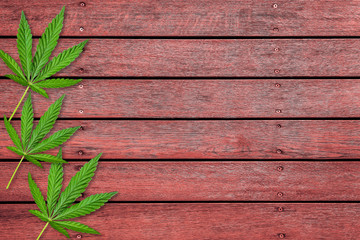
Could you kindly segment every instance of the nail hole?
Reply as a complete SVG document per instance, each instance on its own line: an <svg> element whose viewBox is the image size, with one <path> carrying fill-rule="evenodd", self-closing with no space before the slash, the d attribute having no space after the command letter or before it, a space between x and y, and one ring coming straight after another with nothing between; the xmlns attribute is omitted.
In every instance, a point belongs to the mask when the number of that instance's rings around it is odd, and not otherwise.
<svg viewBox="0 0 360 240"><path fill-rule="evenodd" d="M273 8L277 8L278 6L278 4L274 3L272 6Z"/></svg>
<svg viewBox="0 0 360 240"><path fill-rule="evenodd" d="M84 27L80 27L79 29L82 33L84 31Z"/></svg>
<svg viewBox="0 0 360 240"><path fill-rule="evenodd" d="M277 128L281 128L282 127L281 124L277 124L276 126Z"/></svg>
<svg viewBox="0 0 360 240"><path fill-rule="evenodd" d="M280 149L278 149L277 148L276 153L281 154L284 152Z"/></svg>
<svg viewBox="0 0 360 240"><path fill-rule="evenodd" d="M79 88L83 88L83 85L81 84L80 83Z"/></svg>
<svg viewBox="0 0 360 240"><path fill-rule="evenodd" d="M279 69L275 69L274 72L275 73L280 73L280 70Z"/></svg>
<svg viewBox="0 0 360 240"><path fill-rule="evenodd" d="M280 49L276 47L275 49L274 47L274 51L278 52L279 50L280 52Z"/></svg>
<svg viewBox="0 0 360 240"><path fill-rule="evenodd" d="M282 113L282 110L280 109L276 109L275 112L278 113Z"/></svg>
<svg viewBox="0 0 360 240"><path fill-rule="evenodd" d="M274 32L279 32L279 28L276 27L274 28L273 29Z"/></svg>
<svg viewBox="0 0 360 240"><path fill-rule="evenodd" d="M281 84L277 83L276 82L275 87L280 88L281 86Z"/></svg>
<svg viewBox="0 0 360 240"><path fill-rule="evenodd" d="M279 171L283 171L285 169L281 166L278 166L277 169Z"/></svg>
<svg viewBox="0 0 360 240"><path fill-rule="evenodd" d="M76 171L79 171L80 170L82 166L80 165L78 165L74 167Z"/></svg>
<svg viewBox="0 0 360 240"><path fill-rule="evenodd" d="M81 149L79 152L78 150L78 155L83 155L84 153Z"/></svg>
<svg viewBox="0 0 360 240"><path fill-rule="evenodd" d="M81 109L79 111L80 114L83 114L84 111Z"/></svg>
<svg viewBox="0 0 360 240"><path fill-rule="evenodd" d="M76 237L77 239L81 239L82 237L82 235L78 234Z"/></svg>
<svg viewBox="0 0 360 240"><path fill-rule="evenodd" d="M79 68L79 70L82 74L84 72L84 68Z"/></svg>
<svg viewBox="0 0 360 240"><path fill-rule="evenodd" d="M280 212L283 212L284 211L283 207L279 207L276 209Z"/></svg>
<svg viewBox="0 0 360 240"><path fill-rule="evenodd" d="M80 2L80 6L83 7L87 6L86 5L86 3L84 2Z"/></svg>
<svg viewBox="0 0 360 240"><path fill-rule="evenodd" d="M283 193L282 192L278 192L277 195L277 196L282 197L283 197Z"/></svg>
<svg viewBox="0 0 360 240"><path fill-rule="evenodd" d="M284 239L285 238L285 234L282 233L278 234L278 236L279 238Z"/></svg>

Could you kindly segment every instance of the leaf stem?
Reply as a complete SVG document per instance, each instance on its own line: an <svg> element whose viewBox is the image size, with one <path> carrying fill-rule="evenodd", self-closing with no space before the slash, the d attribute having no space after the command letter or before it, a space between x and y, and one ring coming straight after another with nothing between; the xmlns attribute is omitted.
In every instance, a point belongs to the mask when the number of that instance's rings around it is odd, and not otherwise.
<svg viewBox="0 0 360 240"><path fill-rule="evenodd" d="M46 224L39 235L36 240L39 240L41 236L47 227L49 223L48 221Z"/></svg>
<svg viewBox="0 0 360 240"><path fill-rule="evenodd" d="M25 156L22 156L22 157L13 174L6 188L7 189L8 189L17 171Z"/></svg>
<svg viewBox="0 0 360 240"><path fill-rule="evenodd" d="M25 91L19 102L16 107L9 119L9 123L10 122L16 112L24 98L29 89L30 86L28 86Z"/></svg>

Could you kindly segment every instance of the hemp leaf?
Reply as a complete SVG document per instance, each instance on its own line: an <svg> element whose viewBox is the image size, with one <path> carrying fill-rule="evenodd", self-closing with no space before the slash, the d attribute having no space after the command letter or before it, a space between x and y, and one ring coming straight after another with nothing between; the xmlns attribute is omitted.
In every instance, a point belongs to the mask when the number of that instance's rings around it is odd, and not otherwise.
<svg viewBox="0 0 360 240"><path fill-rule="evenodd" d="M40 119L34 130L33 129L33 109L31 99L31 95L30 92L28 97L24 104L21 119L21 140L14 128L6 117L4 115L4 121L6 129L15 146L9 146L8 149L14 152L22 157L11 178L6 188L7 190L11 183L11 182L24 158L36 165L42 168L40 161L55 163L67 163L60 157L47 154L40 154L40 153L57 147L67 141L80 127L67 128L56 132L47 138L44 139L53 127L57 119L61 109L63 99L65 95L62 96L52 104Z"/></svg>
<svg viewBox="0 0 360 240"><path fill-rule="evenodd" d="M61 163L53 163L51 166L48 177L47 203L45 203L44 197L29 173L28 178L29 185L32 195L39 210L29 210L29 212L41 219L43 221L47 222L37 239L39 239L49 224L52 227L59 232L63 234L68 238L70 237L66 229L84 233L97 234L101 234L93 228L78 222L72 221L61 221L86 215L91 213L103 206L107 201L117 194L117 192L103 193L92 195L79 202L80 203L73 204L76 199L84 192L95 173L101 153L85 164L75 176L73 176L65 190L60 194L63 178L63 168ZM62 157L61 148L57 156L60 160Z"/></svg>
<svg viewBox="0 0 360 240"><path fill-rule="evenodd" d="M29 89L47 98L49 97L44 88L61 88L74 85L83 79L71 79L63 78L47 79L69 65L79 56L88 40L84 41L77 45L65 50L56 56L47 64L51 55L57 44L63 25L65 7L63 7L59 14L55 17L45 30L39 41L34 57L32 57L32 36L30 27L26 19L24 12L22 10L20 23L17 36L17 47L21 65L22 67L8 54L1 50L0 51L0 57L8 67L12 70L14 74L9 74L4 76L26 87L25 91L18 104L9 119L10 122Z"/></svg>

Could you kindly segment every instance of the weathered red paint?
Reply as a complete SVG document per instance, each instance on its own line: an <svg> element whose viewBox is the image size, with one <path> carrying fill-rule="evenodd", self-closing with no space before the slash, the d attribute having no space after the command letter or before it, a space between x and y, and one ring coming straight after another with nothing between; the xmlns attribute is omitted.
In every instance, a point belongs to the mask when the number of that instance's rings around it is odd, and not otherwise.
<svg viewBox="0 0 360 240"><path fill-rule="evenodd" d="M21 9L25 11L34 35L40 36L47 25L63 6L66 6L65 21L63 36L193 36L311 36L357 36L360 28L359 17L359 0L344 1L326 0L308 1L304 0L290 1L280 0L276 1L260 0L196 0L192 1L184 0L119 0L113 1L93 0L83 1L85 5L81 5L81 1L64 0L58 1L36 0L23 1L4 0L0 1L0 11L5 17L0 19L1 26L7 26L0 31L0 35L16 36ZM273 7L274 2L277 7Z"/></svg>
<svg viewBox="0 0 360 240"><path fill-rule="evenodd" d="M360 39L245 39L94 39L90 39L83 54L70 66L62 70L57 76L95 77L126 77L130 76L141 77L268 77L290 77L294 76L303 77L312 77L316 76L327 77L349 77L360 76ZM0 39L0 49L4 49L12 56L17 56L16 39ZM86 39L61 39L55 54L81 41ZM0 75L11 73L1 61L0 68ZM275 52L274 47L281 47L281 51ZM273 71L279 68L279 72Z"/></svg>
<svg viewBox="0 0 360 240"><path fill-rule="evenodd" d="M115 161L107 162L100 162L98 169L88 190L84 193L84 197L101 192L119 191L119 193L110 200L115 201L252 201L360 201L360 167L357 162L347 161L217 161L153 161L120 162ZM51 164L45 162L43 170L30 163L25 162L21 166L9 190L0 189L0 201L33 201L27 184L23 184L29 170L43 193L47 192L47 174ZM0 186L6 185L18 162L3 162L1 165ZM65 178L64 185L68 183L70 179L80 168L85 163L77 161L64 165ZM283 194L280 198L278 192Z"/></svg>
<svg viewBox="0 0 360 240"><path fill-rule="evenodd" d="M356 79L239 79L202 79L198 80L180 79L169 80L165 79L146 80L124 79L85 79L79 85L64 89L51 89L47 90L51 99L46 99L36 93L32 94L35 110L35 116L39 117L45 112L49 105L63 94L66 96L60 117L65 118L198 118L276 118L309 117L313 118L326 117L360 117L360 89L360 80ZM11 114L19 99L12 96L22 96L24 88L11 80L0 80L0 88L5 89L0 98L8 100L0 101L0 116ZM21 117L20 110L14 117ZM281 109L281 114L277 113L275 109Z"/></svg>
<svg viewBox="0 0 360 240"><path fill-rule="evenodd" d="M360 234L360 224L358 220L360 209L360 203L111 203L90 216L77 219L81 223L87 224L100 232L101 236L85 234L80 233L84 239L97 239L148 240L159 239L164 240L168 239L172 240L225 239L265 239L274 240L279 239L279 234L284 234L287 239L357 239ZM29 213L27 209L37 209L35 204L2 204L0 208L0 221L3 236L20 236L26 239L35 239L45 224L36 217ZM49 227L43 234L43 239L61 239L62 235ZM71 237L75 239L78 233L71 232ZM284 211L278 212L277 207L283 207ZM23 226L26 221L26 228Z"/></svg>
<svg viewBox="0 0 360 240"><path fill-rule="evenodd" d="M80 130L63 146L64 158L77 159L88 159L95 156L100 152L104 152L103 158L109 159L252 159L337 159L360 158L360 148L357 143L360 139L360 120L354 120L165 120L59 120L54 130L58 130L66 127L83 126L84 130ZM0 146L7 146L12 145L11 141L6 132L4 126L0 126ZM0 149L0 159L18 158L19 157L4 147ZM19 121L14 119L13 123L19 131ZM278 129L277 124L281 124L282 128ZM56 154L56 150L49 152Z"/></svg>
<svg viewBox="0 0 360 240"><path fill-rule="evenodd" d="M62 6L66 6L65 23L59 44L53 55L85 39L90 39L83 54L69 67L61 71L57 76L72 77L93 77L71 88L49 91L51 99L47 100L34 94L35 117L39 117L51 103L63 93L67 94L62 110L61 118L82 118L77 120L57 122L56 129L78 125L83 126L64 147L64 158L86 160L103 151L103 157L113 161L100 162L98 171L83 198L95 192L119 191L114 201L139 201L135 203L110 203L93 215L78 219L103 233L101 237L71 232L71 238L104 239L310 239L358 239L360 204L341 201L359 201L359 172L358 161L345 161L349 158L360 159L360 107L358 103L360 94L360 39L341 37L359 35L360 0L343 1L327 0L312 1L198 0L119 0L49 1L41 0L17 1L3 0L0 4L0 37L0 48L17 59L16 36L21 10L25 11L34 36L40 36L49 22L60 10ZM36 206L17 202L31 200L26 180L27 171L31 172L42 190L46 193L46 176L49 164L42 170L28 163L23 163L10 190L4 188L17 163L3 161L0 165L2 172L0 179L0 213L1 237L7 239L35 239L44 225L27 211ZM6 79L0 79L0 114L10 115L24 89ZM4 128L0 123L0 159L19 159L5 148L10 142ZM65 183L69 180L85 161L69 163L65 167ZM60 239L60 235L52 229L46 229L43 239ZM0 77L10 72L0 61ZM241 203L212 203L212 201L245 201ZM314 203L289 203L285 201L314 201ZM165 118L169 120L141 120L144 118ZM272 201L275 203L252 203L248 201ZM316 201L340 201L339 203L316 203ZM330 159L334 161L304 161L304 159L319 160ZM170 203L146 203L149 201L167 201ZM251 118L270 118L275 120L255 120ZM143 161L122 161L125 159L142 159ZM19 120L13 120L14 125L19 129ZM288 38L264 38L280 36ZM205 118L200 121L191 118Z"/></svg>

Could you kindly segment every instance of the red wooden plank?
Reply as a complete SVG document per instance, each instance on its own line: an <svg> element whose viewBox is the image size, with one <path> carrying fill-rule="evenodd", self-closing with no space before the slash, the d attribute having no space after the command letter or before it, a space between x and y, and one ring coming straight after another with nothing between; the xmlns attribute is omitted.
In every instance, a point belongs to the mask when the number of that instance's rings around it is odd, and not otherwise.
<svg viewBox="0 0 360 240"><path fill-rule="evenodd" d="M360 158L360 150L358 142L360 141L360 121L356 120L258 120L233 120L229 121L221 120L208 121L204 120L198 121L176 121L148 120L144 121L112 120L83 120L67 121L63 120L58 122L56 129L61 129L66 127L83 126L85 130L79 130L64 146L64 158L86 159L93 157L100 152L104 152L103 158L112 159L165 159L169 158L180 159L269 159L286 158L301 159L305 158L312 159L333 159ZM11 142L2 124L0 130L0 146L9 146ZM4 147L3 147L0 150L0 159L19 158ZM16 128L19 129L19 122L15 121Z"/></svg>
<svg viewBox="0 0 360 240"><path fill-rule="evenodd" d="M215 203L211 204L203 203L181 203L117 204L113 203L92 214L76 220L88 225L101 232L102 236L83 234L77 238L96 239L120 239L124 240L131 239L143 240L164 239L181 240L216 239L279 239L280 234L284 234L287 239L357 239L360 234L360 225L358 219L360 215L360 203L347 203L331 204L325 203L295 204L283 203L279 204L269 203L256 203L252 204L240 203ZM0 223L2 227L2 236L9 240L14 237L28 239L35 239L45 225L42 221L29 213L27 209L36 209L36 205L30 204L0 205ZM43 234L43 239L60 239L61 235L49 227ZM78 234L71 231L71 239L76 239ZM279 207L284 211L278 211Z"/></svg>
<svg viewBox="0 0 360 240"><path fill-rule="evenodd" d="M66 6L65 26L62 35L67 36L211 36L330 36L338 35L345 36L358 36L360 5L360 0L344 1L326 0L310 1L300 0L296 1L236 0L224 0L220 1L204 0L187 1L183 0L136 0L128 1L124 0L110 1L97 0L85 1L85 6L81 5L79 0L75 2L70 0L56 1L36 0L24 1L2 0L0 4L1 19L0 24L7 27L1 30L1 35L16 35L20 17L20 13L23 9L27 15L34 35L39 36L51 20L60 10L62 6ZM80 27L85 28L80 31Z"/></svg>
<svg viewBox="0 0 360 240"><path fill-rule="evenodd" d="M175 118L236 118L259 117L263 118L280 117L360 117L360 107L355 103L360 102L360 80L356 79L288 79L224 80L120 80L93 79L91 80L83 80L79 85L64 89L49 89L50 100L48 100L37 94L32 95L35 108L35 116L39 117L45 112L49 105L63 94L67 94L61 113L61 118L74 118L78 117L85 118L103 117L110 118ZM0 96L0 116L6 115L10 116L25 89L11 80L0 80L0 89L7 89ZM275 109L281 109L282 113L277 113ZM20 117L20 110L14 117ZM78 110L83 110L82 114Z"/></svg>
<svg viewBox="0 0 360 240"><path fill-rule="evenodd" d="M69 67L61 71L57 76L70 76L89 77L93 76L104 77L119 77L134 76L139 77L152 76L175 77L222 77L261 77L266 76L270 77L299 76L360 76L360 39L90 39L85 51L76 62ZM17 57L16 39L0 39L0 48ZM81 39L61 39L57 52L82 41ZM11 73L2 61L0 67L0 75ZM281 51L276 51L277 47Z"/></svg>
<svg viewBox="0 0 360 240"><path fill-rule="evenodd" d="M101 192L117 191L120 193L111 199L115 201L360 201L360 188L358 183L360 180L360 167L358 162L341 161L327 162L280 162L256 161L222 162L149 162L100 162L96 173L88 190L84 193L84 197ZM0 166L2 173L0 177L0 201L33 201L27 182L27 174L30 172L43 193L47 193L47 177L50 164L44 163L44 170L28 162L22 164L9 190L4 190L17 164L16 162L2 162ZM71 178L85 162L72 162L64 165L65 178L64 185L66 186Z"/></svg>

